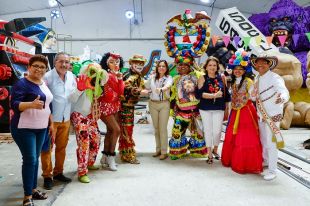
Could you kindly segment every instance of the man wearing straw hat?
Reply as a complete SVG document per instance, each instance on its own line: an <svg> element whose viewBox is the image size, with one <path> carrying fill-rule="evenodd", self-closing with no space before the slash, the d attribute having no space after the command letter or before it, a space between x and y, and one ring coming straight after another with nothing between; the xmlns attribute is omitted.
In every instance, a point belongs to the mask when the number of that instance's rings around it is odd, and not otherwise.
<svg viewBox="0 0 310 206"><path fill-rule="evenodd" d="M263 153L264 165L268 167L268 172L264 174L264 179L268 181L276 178L277 161L278 157L278 153L277 149L285 147L282 136L280 132L280 122L283 116L283 108L284 104L289 100L289 92L285 86L284 81L279 75L271 71L271 70L277 66L278 61L277 57L269 56L265 54L261 54L258 56L250 59L253 66L258 73L257 79L255 83L254 89L251 93L251 96L256 100L257 108L259 119L259 125L260 137L263 148Z"/></svg>

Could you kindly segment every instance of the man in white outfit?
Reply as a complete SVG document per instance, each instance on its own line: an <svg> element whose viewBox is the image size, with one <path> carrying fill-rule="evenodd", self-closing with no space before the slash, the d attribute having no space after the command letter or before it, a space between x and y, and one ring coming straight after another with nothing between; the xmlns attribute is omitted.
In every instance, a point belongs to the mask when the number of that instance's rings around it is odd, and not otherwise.
<svg viewBox="0 0 310 206"><path fill-rule="evenodd" d="M259 119L259 125L260 137L263 148L263 153L264 165L268 166L268 172L264 176L264 180L271 180L276 178L277 163L278 155L278 148L284 147L284 143L280 131L280 122L283 116L283 108L284 104L289 100L289 93L286 87L283 79L277 74L271 71L277 64L277 57L269 57L263 54L251 59L252 64L258 73L258 74L253 92L251 94L252 97L255 97Z"/></svg>

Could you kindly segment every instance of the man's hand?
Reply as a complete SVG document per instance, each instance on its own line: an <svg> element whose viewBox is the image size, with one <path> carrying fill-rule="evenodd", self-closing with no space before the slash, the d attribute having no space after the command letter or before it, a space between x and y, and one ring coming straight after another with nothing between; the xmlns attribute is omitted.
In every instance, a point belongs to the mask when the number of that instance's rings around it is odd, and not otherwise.
<svg viewBox="0 0 310 206"><path fill-rule="evenodd" d="M52 123L49 127L49 135L51 139L51 145L53 145L55 141L56 133L56 129L55 131L54 127Z"/></svg>
<svg viewBox="0 0 310 206"><path fill-rule="evenodd" d="M284 102L285 101L281 98L281 94L278 94L276 99L275 104L280 104Z"/></svg>

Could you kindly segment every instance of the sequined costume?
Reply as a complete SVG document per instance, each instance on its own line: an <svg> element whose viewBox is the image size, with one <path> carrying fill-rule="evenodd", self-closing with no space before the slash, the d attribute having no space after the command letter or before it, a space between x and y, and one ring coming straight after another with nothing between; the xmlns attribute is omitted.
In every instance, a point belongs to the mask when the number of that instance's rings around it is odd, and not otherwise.
<svg viewBox="0 0 310 206"><path fill-rule="evenodd" d="M207 153L207 150L203 136L200 126L201 119L197 105L198 105L199 101L195 96L197 85L198 76L198 72L192 72L187 75L179 75L175 76L173 85L171 89L172 93L170 101L175 103L173 107L174 115L174 125L172 131L172 137L169 141L169 154L172 159L176 159L184 157L187 153L187 150L189 150L191 156L196 157L205 157ZM194 84L194 91L188 92L184 89L188 84ZM190 129L191 136L188 140L185 135L187 129Z"/></svg>
<svg viewBox="0 0 310 206"><path fill-rule="evenodd" d="M131 163L139 163L136 158L135 143L133 139L134 117L134 108L135 104L139 101L140 92L143 87L144 83L141 73L137 72L133 67L131 61L130 61L131 67L128 71L124 73L123 79L125 84L124 94L124 98L121 102L121 108L119 114L119 119L120 123L121 133L119 140L119 151L122 162L123 161ZM135 57L130 60L138 60L140 59ZM143 59L143 64L145 62Z"/></svg>
<svg viewBox="0 0 310 206"><path fill-rule="evenodd" d="M121 102L120 101L120 97L123 95L124 91L124 83L122 80L118 80L115 74L108 72L109 78L107 83L104 87L102 95L98 98L99 106L101 114L101 115L108 116L117 113L120 109Z"/></svg>

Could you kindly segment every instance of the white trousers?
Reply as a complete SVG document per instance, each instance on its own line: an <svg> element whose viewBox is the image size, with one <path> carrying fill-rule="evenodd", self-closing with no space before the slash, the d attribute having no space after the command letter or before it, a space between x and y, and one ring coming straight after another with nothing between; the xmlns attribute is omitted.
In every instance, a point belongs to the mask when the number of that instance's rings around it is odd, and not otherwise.
<svg viewBox="0 0 310 206"><path fill-rule="evenodd" d="M222 127L224 115L224 111L222 110L199 110L202 119L203 127L203 131L206 144L207 147L218 146L220 142Z"/></svg>
<svg viewBox="0 0 310 206"><path fill-rule="evenodd" d="M260 139L262 144L263 150L263 156L264 162L268 163L268 166L269 172L276 173L278 156L278 151L276 147L276 143L274 142L272 142L272 138L273 134L270 128L266 122L259 122ZM281 128L280 127L280 122L276 122L277 127Z"/></svg>

